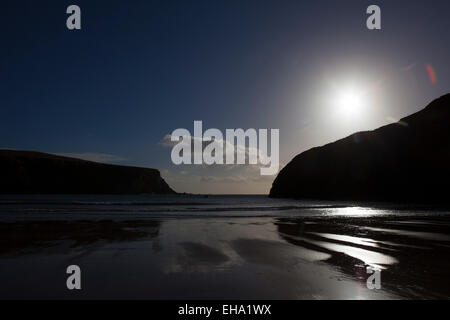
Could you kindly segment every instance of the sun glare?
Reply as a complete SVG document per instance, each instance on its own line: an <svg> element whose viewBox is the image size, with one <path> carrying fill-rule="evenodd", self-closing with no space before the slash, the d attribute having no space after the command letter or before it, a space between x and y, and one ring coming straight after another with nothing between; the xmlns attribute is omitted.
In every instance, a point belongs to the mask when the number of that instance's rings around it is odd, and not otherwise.
<svg viewBox="0 0 450 320"><path fill-rule="evenodd" d="M346 89L338 93L336 99L338 110L337 110L340 115L347 118L352 118L356 116L360 113L363 102L361 95L357 90L353 89Z"/></svg>

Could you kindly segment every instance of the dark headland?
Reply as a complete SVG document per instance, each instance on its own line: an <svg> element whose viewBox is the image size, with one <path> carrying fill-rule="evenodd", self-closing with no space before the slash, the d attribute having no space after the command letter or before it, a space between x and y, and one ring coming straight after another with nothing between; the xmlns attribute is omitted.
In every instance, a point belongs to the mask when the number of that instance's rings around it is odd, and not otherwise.
<svg viewBox="0 0 450 320"><path fill-rule="evenodd" d="M356 133L346 138L324 146L311 149L298 155L286 166L282 169L274 182L270 192L271 197L307 198L312 199L337 200L404 201L431 203L450 203L450 93L433 101L424 109L397 122L372 131Z"/></svg>
<svg viewBox="0 0 450 320"><path fill-rule="evenodd" d="M0 194L171 194L175 193L162 178L159 171L155 169L113 165L99 163L72 158L37 152L23 151L0 150Z"/></svg>

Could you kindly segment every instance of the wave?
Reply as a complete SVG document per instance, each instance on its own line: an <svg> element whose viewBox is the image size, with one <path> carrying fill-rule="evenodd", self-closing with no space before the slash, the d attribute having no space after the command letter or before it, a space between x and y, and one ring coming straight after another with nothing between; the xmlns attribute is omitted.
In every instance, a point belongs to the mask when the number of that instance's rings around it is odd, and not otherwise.
<svg viewBox="0 0 450 320"><path fill-rule="evenodd" d="M338 205L335 206L331 205L300 206L282 206L240 207L211 207L205 208L189 207L180 209L168 207L161 207L157 209L145 209L123 208L99 208L101 207L93 208L94 207L86 208L27 208L23 207L15 208L9 208L8 211L21 212L66 212L70 211L83 213L84 212L111 212L109 213L120 212L142 213L163 212L219 212L242 211L282 211L297 210L320 209L331 209L348 208L348 206Z"/></svg>

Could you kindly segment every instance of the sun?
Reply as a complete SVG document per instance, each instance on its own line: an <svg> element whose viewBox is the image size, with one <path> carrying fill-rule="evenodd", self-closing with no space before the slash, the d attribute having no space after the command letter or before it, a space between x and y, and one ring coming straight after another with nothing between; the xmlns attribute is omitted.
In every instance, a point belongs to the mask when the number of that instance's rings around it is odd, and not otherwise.
<svg viewBox="0 0 450 320"><path fill-rule="evenodd" d="M349 118L353 118L360 114L362 106L364 101L363 102L362 94L357 90L353 88L348 88L342 90L337 93L336 101L337 107L337 111L342 117Z"/></svg>

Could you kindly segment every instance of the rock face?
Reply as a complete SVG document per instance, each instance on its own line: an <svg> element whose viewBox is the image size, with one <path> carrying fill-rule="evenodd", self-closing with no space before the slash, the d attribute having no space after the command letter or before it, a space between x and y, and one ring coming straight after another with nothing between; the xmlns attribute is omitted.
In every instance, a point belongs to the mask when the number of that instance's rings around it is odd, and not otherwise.
<svg viewBox="0 0 450 320"><path fill-rule="evenodd" d="M286 167L281 170L274 182L270 192L270 197L282 197L337 200L401 201L450 203L450 93L429 104L426 108L395 123L369 132L361 132L322 147L314 148L295 157Z"/></svg>
<svg viewBox="0 0 450 320"><path fill-rule="evenodd" d="M110 165L36 152L0 150L0 194L139 194L143 193L150 194L171 194L175 193L162 178L159 171L154 169Z"/></svg>

